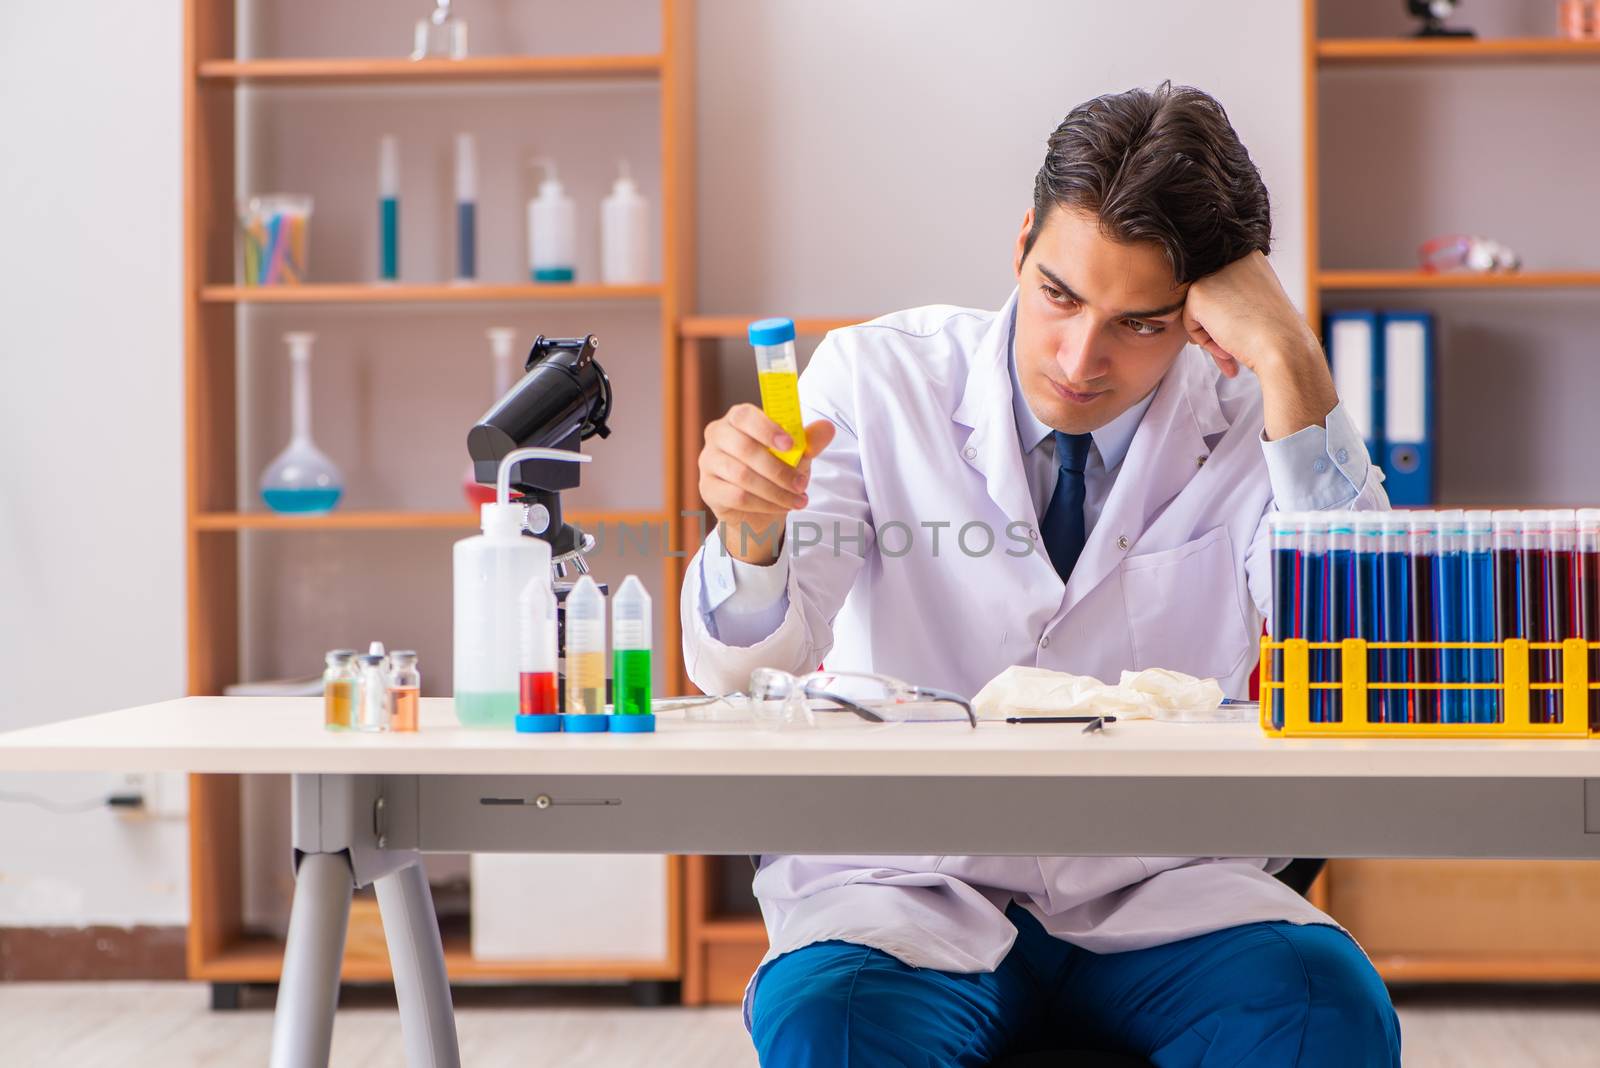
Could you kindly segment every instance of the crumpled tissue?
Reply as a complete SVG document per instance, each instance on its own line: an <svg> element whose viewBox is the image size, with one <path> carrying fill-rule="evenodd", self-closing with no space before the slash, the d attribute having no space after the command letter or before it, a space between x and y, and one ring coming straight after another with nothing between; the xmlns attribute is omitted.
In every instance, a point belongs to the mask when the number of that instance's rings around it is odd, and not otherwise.
<svg viewBox="0 0 1600 1068"><path fill-rule="evenodd" d="M1210 710L1220 707L1225 694L1214 678L1201 679L1176 671L1154 668L1136 672L1123 671L1119 683L1113 686L1091 677L1027 666L1011 666L982 687L971 704L980 718L1040 715L1114 715L1121 719L1157 718L1161 712Z"/></svg>

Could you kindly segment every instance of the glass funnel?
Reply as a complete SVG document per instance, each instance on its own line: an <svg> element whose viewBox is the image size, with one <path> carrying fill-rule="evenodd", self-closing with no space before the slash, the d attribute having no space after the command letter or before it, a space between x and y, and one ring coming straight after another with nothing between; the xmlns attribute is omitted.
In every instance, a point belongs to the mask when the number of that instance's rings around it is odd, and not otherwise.
<svg viewBox="0 0 1600 1068"><path fill-rule="evenodd" d="M267 467L261 478L261 494L266 505L276 512L298 514L323 514L332 510L342 495L343 483L341 474L332 461L315 446L311 436L310 357L315 335L311 333L288 333L283 336L289 348L292 372L292 430L290 443Z"/></svg>

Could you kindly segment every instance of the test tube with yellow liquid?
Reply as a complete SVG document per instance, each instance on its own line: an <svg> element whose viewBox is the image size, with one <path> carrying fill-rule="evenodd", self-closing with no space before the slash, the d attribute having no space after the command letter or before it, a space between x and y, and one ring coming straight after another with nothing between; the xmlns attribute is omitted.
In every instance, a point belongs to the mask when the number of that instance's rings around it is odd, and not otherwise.
<svg viewBox="0 0 1600 1068"><path fill-rule="evenodd" d="M756 355L762 408L766 415L789 435L794 445L788 450L771 449L773 453L790 466L796 466L807 448L798 392L798 367L794 343L796 334L793 320L786 318L769 318L750 323L747 335Z"/></svg>
<svg viewBox="0 0 1600 1068"><path fill-rule="evenodd" d="M605 596L591 577L585 574L573 587L565 600L565 639L566 703L562 726L569 732L608 731L608 717L605 707L606 685L605 644Z"/></svg>

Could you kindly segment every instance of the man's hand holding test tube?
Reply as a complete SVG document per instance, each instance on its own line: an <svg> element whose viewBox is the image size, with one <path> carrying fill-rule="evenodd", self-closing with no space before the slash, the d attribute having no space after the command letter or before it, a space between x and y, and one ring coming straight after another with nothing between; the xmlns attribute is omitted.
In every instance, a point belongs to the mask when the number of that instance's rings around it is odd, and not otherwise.
<svg viewBox="0 0 1600 1068"><path fill-rule="evenodd" d="M729 555L746 563L765 566L775 561L782 546L786 514L808 505L806 492L813 460L832 442L837 429L826 419L800 426L796 367L793 354L793 325L787 321L764 320L751 326L766 411L749 404L735 405L726 415L708 425L698 464L700 495L718 521L724 546ZM759 328L780 322L787 324L787 338L758 335Z"/></svg>

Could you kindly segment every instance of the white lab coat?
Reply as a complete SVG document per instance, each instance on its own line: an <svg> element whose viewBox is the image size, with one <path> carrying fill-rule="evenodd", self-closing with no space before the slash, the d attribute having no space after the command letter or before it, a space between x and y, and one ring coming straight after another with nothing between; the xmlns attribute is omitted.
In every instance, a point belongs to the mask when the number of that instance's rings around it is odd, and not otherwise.
<svg viewBox="0 0 1600 1068"><path fill-rule="evenodd" d="M791 516L782 558L788 568L786 612L773 633L747 648L719 642L707 612L731 590L731 567L710 539L690 567L682 601L684 651L690 679L709 693L743 690L754 667L874 671L971 695L1007 665L1027 664L1115 680L1121 670L1163 667L1218 679L1229 695L1245 695L1271 590L1264 517L1275 505L1264 445L1261 394L1252 375L1224 379L1204 352L1188 346L1157 389L1068 582L1063 586L1040 543L1012 406L1009 364L1014 295L1000 313L943 307L914 309L828 335L800 380L804 418L834 421L838 437L814 464L808 509ZM1129 857L785 856L765 858L754 884L772 942L767 959L817 941L836 939L877 947L914 966L960 971L992 970L1010 949L1015 931L1002 912L1013 898L1028 908L1053 935L1098 953L1139 949L1253 921L1334 922L1268 874L1284 862L1260 858ZM1341 407L1328 419L1324 486L1282 507L1386 508L1378 475ZM987 555L969 555L954 539L965 523L987 523L996 545ZM965 549L982 549L982 529L970 528Z"/></svg>

